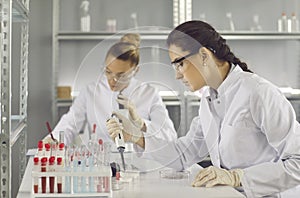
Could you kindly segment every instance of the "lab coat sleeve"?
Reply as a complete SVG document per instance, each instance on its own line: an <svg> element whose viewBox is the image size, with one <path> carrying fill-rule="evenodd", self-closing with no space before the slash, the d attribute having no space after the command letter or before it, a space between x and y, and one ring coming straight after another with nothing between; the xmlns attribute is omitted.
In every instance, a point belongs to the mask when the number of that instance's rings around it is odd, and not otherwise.
<svg viewBox="0 0 300 198"><path fill-rule="evenodd" d="M173 141L169 141L152 136L145 137L145 148L144 152L152 156L153 159L159 162L164 166L168 166L177 170L181 170L185 169L194 164L201 161L208 155L208 151L205 142L200 123L199 117L193 118L193 120L189 131L186 136L177 139Z"/></svg>
<svg viewBox="0 0 300 198"><path fill-rule="evenodd" d="M80 93L76 98L73 103L69 110L66 114L62 116L60 120L56 126L53 131L54 136L58 138L59 134L59 131L64 131L65 137L65 143L66 145L70 145L83 127L83 126L86 121L86 103L87 90L83 89Z"/></svg>
<svg viewBox="0 0 300 198"><path fill-rule="evenodd" d="M275 87L264 84L259 86L258 90L254 92L250 99L250 109L253 116L253 119L256 124L266 136L269 143L275 150L278 155L278 159L273 162L268 162L260 164L244 169L244 176L242 180L242 184L247 195L247 197L260 197L278 193L294 187L300 184L300 129L299 124L296 120L293 108L289 102L279 90Z"/></svg>
<svg viewBox="0 0 300 198"><path fill-rule="evenodd" d="M144 120L147 128L147 133L146 131L145 136L154 136L158 138L170 141L176 140L177 138L177 134L172 121L171 120L168 114L168 112L161 98L158 93L154 95L154 98L152 98L152 104L150 108L150 114L149 116L150 120Z"/></svg>

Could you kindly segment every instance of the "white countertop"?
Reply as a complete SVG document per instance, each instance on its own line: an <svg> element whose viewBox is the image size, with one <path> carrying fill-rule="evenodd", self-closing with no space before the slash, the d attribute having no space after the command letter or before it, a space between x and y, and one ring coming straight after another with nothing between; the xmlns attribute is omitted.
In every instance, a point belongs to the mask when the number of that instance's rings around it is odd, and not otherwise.
<svg viewBox="0 0 300 198"><path fill-rule="evenodd" d="M190 168L191 175L189 179L174 180L170 179L161 179L158 170L145 173L141 173L139 178L129 183L123 183L120 190L114 191L113 190L112 197L117 198L162 198L169 197L174 198L178 197L183 198L181 197L197 198L201 197L210 198L245 198L245 196L233 188L228 186L219 186L211 188L205 188L203 187L199 188L191 187L190 183L191 183L195 175L201 167L197 165L195 165ZM18 193L17 198L30 198L31 196L32 185L31 172L33 164L32 162L32 158L30 158L27 166L25 174ZM155 163L152 161L148 160L147 164L148 163ZM56 194L56 197L59 197L59 194Z"/></svg>

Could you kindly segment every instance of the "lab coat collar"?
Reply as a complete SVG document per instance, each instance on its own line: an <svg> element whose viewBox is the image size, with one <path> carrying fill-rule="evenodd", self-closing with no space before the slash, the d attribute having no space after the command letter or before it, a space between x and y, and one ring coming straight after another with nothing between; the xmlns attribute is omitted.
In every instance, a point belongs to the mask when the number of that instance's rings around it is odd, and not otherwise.
<svg viewBox="0 0 300 198"><path fill-rule="evenodd" d="M226 90L228 90L229 86L230 88L234 82L236 82L239 75L238 74L244 71L238 66L236 66L232 65L230 70L227 76L221 84L215 91L218 96L221 96L225 94Z"/></svg>

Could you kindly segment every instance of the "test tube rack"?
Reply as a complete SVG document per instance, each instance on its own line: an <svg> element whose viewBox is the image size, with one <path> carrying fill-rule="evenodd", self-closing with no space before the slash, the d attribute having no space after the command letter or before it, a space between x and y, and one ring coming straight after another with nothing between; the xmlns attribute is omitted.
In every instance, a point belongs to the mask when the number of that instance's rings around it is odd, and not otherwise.
<svg viewBox="0 0 300 198"><path fill-rule="evenodd" d="M46 172L32 171L32 191L31 196L32 198L43 197L100 197L98 196L105 197L112 197L112 186L111 181L112 175L110 166L100 166L98 167L94 167L94 171L75 171L51 172ZM54 186L54 193L50 193L49 181L50 177L55 177ZM58 194L57 187L57 178L62 177L62 192ZM46 192L42 194L42 178L46 178ZM38 191L39 192L35 193L34 188L34 179L38 178ZM93 180L94 185L92 187L89 182L89 181ZM81 182L85 182L82 184Z"/></svg>

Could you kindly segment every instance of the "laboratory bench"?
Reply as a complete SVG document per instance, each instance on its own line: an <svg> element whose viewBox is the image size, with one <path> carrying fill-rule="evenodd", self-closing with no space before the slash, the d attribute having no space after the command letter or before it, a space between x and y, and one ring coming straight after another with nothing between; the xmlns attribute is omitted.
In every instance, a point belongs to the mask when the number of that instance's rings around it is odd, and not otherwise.
<svg viewBox="0 0 300 198"><path fill-rule="evenodd" d="M139 176L130 182L124 182L120 183L120 190L112 190L112 198L133 198L137 197L142 198L159 198L170 197L174 198L179 197L200 198L198 197L213 198L241 198L245 197L244 195L233 188L228 186L219 186L211 188L207 188L203 187L199 188L193 187L190 185L196 174L201 168L199 165L195 164L188 170L190 174L188 178L182 179L166 179L161 177L160 172L162 170L168 170L168 168L163 167L159 164L153 161L142 159L138 163L142 163L147 166L151 168L152 171L145 172L141 172ZM28 198L32 197L32 181L31 174L33 166L33 160L30 158L27 165L24 177L21 184L17 197L20 198ZM53 194L52 197L59 197L59 194ZM69 197L72 197L71 193Z"/></svg>

